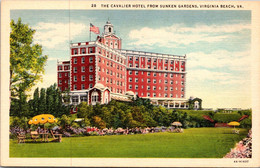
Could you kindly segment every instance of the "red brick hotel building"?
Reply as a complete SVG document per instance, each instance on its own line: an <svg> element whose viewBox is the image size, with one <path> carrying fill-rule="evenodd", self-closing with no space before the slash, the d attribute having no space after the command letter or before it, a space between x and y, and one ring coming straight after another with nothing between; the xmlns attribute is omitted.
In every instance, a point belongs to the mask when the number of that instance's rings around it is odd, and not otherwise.
<svg viewBox="0 0 260 168"><path fill-rule="evenodd" d="M123 101L128 101L137 95L143 98L150 98L153 104L163 105L169 108L187 108L187 99L185 99L186 67L186 56L172 55L130 50L125 50L121 48L123 40L114 33L114 27L108 20L105 25L103 34L97 37L96 41L73 43L70 46L70 51L71 53L69 61L58 61L57 67L58 69L58 86L62 92L67 89L70 89L71 101L72 104L79 104L82 100L94 105L98 103L102 104L107 103L112 99Z"/></svg>

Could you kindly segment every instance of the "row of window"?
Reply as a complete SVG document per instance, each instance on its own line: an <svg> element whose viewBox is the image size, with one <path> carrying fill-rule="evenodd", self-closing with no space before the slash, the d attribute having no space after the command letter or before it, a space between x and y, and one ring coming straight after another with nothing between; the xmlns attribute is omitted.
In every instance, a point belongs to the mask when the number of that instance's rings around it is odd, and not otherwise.
<svg viewBox="0 0 260 168"><path fill-rule="evenodd" d="M164 75L164 77L169 77L167 76L174 77L174 74L174 73L165 73L151 72L147 72L147 74L146 72L147 76L151 76L151 74L155 77L156 77L158 73L158 76L160 76ZM131 75L133 74L133 71L129 70L128 74L129 72L129 75ZM135 73L135 75L139 75L139 71L134 71ZM144 75L145 72L143 71L141 71L141 75ZM184 78L184 76L182 73L181 78ZM178 74L175 74L176 76L177 78L178 76Z"/></svg>
<svg viewBox="0 0 260 168"><path fill-rule="evenodd" d="M63 81L64 81L65 85L66 84L68 83L69 85L69 80L64 80L59 80L59 83L61 86L62 82Z"/></svg>
<svg viewBox="0 0 260 168"><path fill-rule="evenodd" d="M89 53L93 53L94 50L93 47L88 47L90 48L80 48L80 54L86 54L87 53L87 49L89 49ZM73 50L72 48L72 53L73 55L77 55L79 52L78 51L79 49L78 48L74 48Z"/></svg>
<svg viewBox="0 0 260 168"><path fill-rule="evenodd" d="M139 68L139 64L135 64L135 68ZM157 65L155 65L154 64L153 69L157 69ZM151 69L151 65L147 65L147 68L150 69ZM134 66L130 63L129 62L129 67L133 67ZM165 65L164 70L168 70L168 67L166 66ZM169 69L173 71L175 69L173 67L169 67L171 68ZM159 65L158 69L162 70L162 67L160 66ZM176 72L178 70L180 69L177 67L175 67ZM142 63L141 68L145 68L145 67ZM184 71L184 69L185 68L181 67L181 71Z"/></svg>
<svg viewBox="0 0 260 168"><path fill-rule="evenodd" d="M105 77L107 78L103 77L102 78L103 83L105 81L107 85L108 83L113 84L119 86L124 86L125 85L124 82L116 80L114 80L111 78ZM101 81L101 77L99 75L98 80Z"/></svg>
<svg viewBox="0 0 260 168"><path fill-rule="evenodd" d="M151 83L151 79L149 77L147 80L147 83ZM164 84L168 84L168 80L166 78L164 81ZM139 82L139 78L135 78L135 81L136 83ZM132 78L130 76L129 78L129 82L133 82ZM157 80L155 79L153 79L153 83L156 84L157 82ZM170 80L170 84L174 84L174 81L172 80ZM184 85L184 81L181 81L181 85ZM162 81L160 78L159 83L162 83L163 80ZM144 82L144 78L142 78L141 81ZM176 84L178 84L178 81L175 81Z"/></svg>
<svg viewBox="0 0 260 168"><path fill-rule="evenodd" d="M86 71L86 67L85 66L81 66L81 72L85 72ZM93 72L94 71L94 67L93 66L89 66L89 72ZM78 72L78 67L73 67L73 72L76 73Z"/></svg>
<svg viewBox="0 0 260 168"><path fill-rule="evenodd" d="M108 68L109 66L112 67L117 68L119 71L119 69L123 71L125 71L125 68L122 66L112 62L113 61L109 62L107 59L107 62L104 58L103 60L103 64L106 64ZM99 62L101 63L101 58L99 58Z"/></svg>
<svg viewBox="0 0 260 168"><path fill-rule="evenodd" d="M164 88L164 91L168 91L168 87L166 85ZM151 86L148 85L146 89L149 90L151 90ZM137 85L135 85L135 90L138 90L139 86ZM170 87L170 91L173 91L175 89L173 87ZM129 85L129 88L130 90L133 89L132 85ZM153 90L157 90L157 86L156 88L156 86L153 86ZM144 87L145 86L141 85L141 89L144 89ZM161 90L162 90L162 87L159 87L158 89ZM181 88L182 93L184 90L184 88ZM176 87L175 90L177 91L178 89L178 87Z"/></svg>
<svg viewBox="0 0 260 168"><path fill-rule="evenodd" d="M117 78L121 77L119 78L124 79L124 75L123 74L114 72L111 70L99 67L98 70L100 73L102 68L102 72L105 72L106 69L106 74L109 75L110 74L112 76L116 76Z"/></svg>
<svg viewBox="0 0 260 168"><path fill-rule="evenodd" d="M77 84L74 84L73 87L74 90L82 90L87 89L85 84L81 84L81 88L77 88ZM91 84L93 83L89 84L89 88L93 88L93 84Z"/></svg>
<svg viewBox="0 0 260 168"><path fill-rule="evenodd" d="M154 93L146 93L146 95L143 93L141 93L140 96L155 97L162 97L164 94L164 97L168 97L173 98L174 96L174 94L170 93L172 94L164 93L165 94L158 93L160 94ZM179 97L177 93L175 96L177 99ZM183 98L184 96L182 93L180 97ZM135 92L136 95L138 95L138 92Z"/></svg>
<svg viewBox="0 0 260 168"><path fill-rule="evenodd" d="M164 64L168 64L169 61L172 66L174 64L174 60L167 61L169 60L165 59L167 60L162 59L158 59L154 58L153 61L153 63L157 63L157 59L159 63L163 63L164 61ZM140 59L139 57L135 57L135 62L136 60L138 63L139 59L140 61L145 61L145 58L143 57L141 57L141 60ZM151 63L151 58L147 58L147 63ZM133 57L131 56L129 56L129 61L133 61ZM182 62L181 65L184 65L184 62Z"/></svg>
<svg viewBox="0 0 260 168"><path fill-rule="evenodd" d="M63 73L65 77L69 77L69 73ZM59 78L62 78L62 73L59 73Z"/></svg>
<svg viewBox="0 0 260 168"><path fill-rule="evenodd" d="M73 63L76 64L78 63L78 60L81 60L82 65L83 64L86 62L86 58L84 57L80 57L82 58L73 58ZM89 57L89 63L93 63L93 57Z"/></svg>
<svg viewBox="0 0 260 168"><path fill-rule="evenodd" d="M81 75L81 81L85 81L86 79L85 75ZM93 75L89 75L89 81L93 81ZM77 82L78 78L77 76L74 76L73 79L74 82Z"/></svg>
<svg viewBox="0 0 260 168"><path fill-rule="evenodd" d="M69 70L70 68L69 64L68 66L67 64L65 67L64 65L64 70ZM58 66L58 70L63 70L63 67L62 66Z"/></svg>
<svg viewBox="0 0 260 168"><path fill-rule="evenodd" d="M124 59L121 57L112 53L107 51L106 53L106 50L102 50L102 54L101 51L101 49L98 49L98 53L103 55L103 56L111 59L122 64L125 64L125 59Z"/></svg>

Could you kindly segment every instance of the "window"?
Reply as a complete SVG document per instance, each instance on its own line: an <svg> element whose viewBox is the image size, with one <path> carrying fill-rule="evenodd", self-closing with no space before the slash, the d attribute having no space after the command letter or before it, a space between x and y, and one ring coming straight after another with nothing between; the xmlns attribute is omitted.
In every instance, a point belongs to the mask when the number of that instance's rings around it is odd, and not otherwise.
<svg viewBox="0 0 260 168"><path fill-rule="evenodd" d="M93 63L93 57L90 57L89 59L89 63Z"/></svg>
<svg viewBox="0 0 260 168"><path fill-rule="evenodd" d="M101 62L101 58L99 58L99 62Z"/></svg>
<svg viewBox="0 0 260 168"><path fill-rule="evenodd" d="M173 60L171 60L171 64L173 64Z"/></svg>
<svg viewBox="0 0 260 168"><path fill-rule="evenodd" d="M101 72L101 67L98 67L98 71Z"/></svg>
<svg viewBox="0 0 260 168"><path fill-rule="evenodd" d="M176 84L178 84L178 81L176 81Z"/></svg>
<svg viewBox="0 0 260 168"><path fill-rule="evenodd" d="M173 91L173 87L170 87L170 90Z"/></svg>
<svg viewBox="0 0 260 168"><path fill-rule="evenodd" d="M89 48L89 53L93 53L93 48L91 48L93 47Z"/></svg>
<svg viewBox="0 0 260 168"><path fill-rule="evenodd" d="M109 83L109 78L106 78L106 83Z"/></svg>
<svg viewBox="0 0 260 168"><path fill-rule="evenodd" d="M74 73L77 73L77 67L74 67L74 71L73 69Z"/></svg>
<svg viewBox="0 0 260 168"><path fill-rule="evenodd" d="M93 93L92 91L91 98L92 105L94 105L98 102L98 98L99 98L98 92L94 91Z"/></svg>
<svg viewBox="0 0 260 168"><path fill-rule="evenodd" d="M173 97L173 94L170 94L170 97Z"/></svg>
<svg viewBox="0 0 260 168"><path fill-rule="evenodd" d="M147 81L147 83L150 83L150 78L148 78Z"/></svg>
<svg viewBox="0 0 260 168"><path fill-rule="evenodd" d="M150 97L150 93L147 93L147 97Z"/></svg>
<svg viewBox="0 0 260 168"><path fill-rule="evenodd" d="M156 69L157 69L157 66L155 64L153 68Z"/></svg>
<svg viewBox="0 0 260 168"><path fill-rule="evenodd" d="M168 97L167 93L165 93L164 97Z"/></svg>
<svg viewBox="0 0 260 168"><path fill-rule="evenodd" d="M157 61L157 59L154 59L154 63L158 62Z"/></svg>
<svg viewBox="0 0 260 168"><path fill-rule="evenodd" d="M82 84L81 87L82 90L86 89L85 88L85 84Z"/></svg>
<svg viewBox="0 0 260 168"><path fill-rule="evenodd" d="M148 58L148 62L151 62L151 58Z"/></svg>
<svg viewBox="0 0 260 168"><path fill-rule="evenodd" d="M159 83L163 82L161 81L163 80L159 80Z"/></svg>
<svg viewBox="0 0 260 168"><path fill-rule="evenodd" d="M165 84L169 83L168 82L168 80L165 80Z"/></svg>
<svg viewBox="0 0 260 168"><path fill-rule="evenodd" d="M85 67L83 65L81 68L81 72L85 72Z"/></svg>
<svg viewBox="0 0 260 168"><path fill-rule="evenodd" d="M74 58L74 64L77 64L77 58Z"/></svg>
<svg viewBox="0 0 260 168"><path fill-rule="evenodd" d="M184 96L182 93L181 95L182 99Z"/></svg>
<svg viewBox="0 0 260 168"><path fill-rule="evenodd" d="M153 76L156 77L156 72L155 73L154 71Z"/></svg>
<svg viewBox="0 0 260 168"><path fill-rule="evenodd" d="M161 87L159 87L159 90L161 90Z"/></svg>
<svg viewBox="0 0 260 168"><path fill-rule="evenodd" d="M147 86L147 90L150 90L150 86Z"/></svg>
<svg viewBox="0 0 260 168"><path fill-rule="evenodd" d="M184 78L184 75L181 75L181 78Z"/></svg>
<svg viewBox="0 0 260 168"><path fill-rule="evenodd" d="M69 74L65 73L65 77L66 76Z"/></svg>
<svg viewBox="0 0 260 168"><path fill-rule="evenodd" d="M153 79L153 83L156 84L156 79Z"/></svg>
<svg viewBox="0 0 260 168"><path fill-rule="evenodd" d="M170 77L173 77L173 74L170 74Z"/></svg>
<svg viewBox="0 0 260 168"><path fill-rule="evenodd" d="M93 75L89 75L89 81L93 81Z"/></svg>
<svg viewBox="0 0 260 168"><path fill-rule="evenodd" d="M171 79L170 84L173 84L173 80L172 81Z"/></svg>
<svg viewBox="0 0 260 168"><path fill-rule="evenodd" d="M59 80L59 84L62 84L62 80Z"/></svg>
<svg viewBox="0 0 260 168"><path fill-rule="evenodd" d="M156 93L153 93L153 97L156 97Z"/></svg>
<svg viewBox="0 0 260 168"><path fill-rule="evenodd" d="M132 67L132 64L130 62L129 66Z"/></svg>
<svg viewBox="0 0 260 168"><path fill-rule="evenodd" d="M62 76L61 72L60 74L59 72L59 78L63 77ZM65 74L66 74L66 73L65 72Z"/></svg>
<svg viewBox="0 0 260 168"><path fill-rule="evenodd" d="M165 88L165 91L169 90L168 89L167 85Z"/></svg>
<svg viewBox="0 0 260 168"><path fill-rule="evenodd" d="M74 90L77 90L77 85L75 83L74 88Z"/></svg>
<svg viewBox="0 0 260 168"><path fill-rule="evenodd" d="M135 78L135 82L138 82L138 78Z"/></svg>
<svg viewBox="0 0 260 168"><path fill-rule="evenodd" d="M110 66L113 67L113 63L111 61Z"/></svg>
<svg viewBox="0 0 260 168"><path fill-rule="evenodd" d="M153 90L156 90L156 86L153 86Z"/></svg>
<svg viewBox="0 0 260 168"><path fill-rule="evenodd" d="M93 72L93 66L90 66L89 68L89 72Z"/></svg>
<svg viewBox="0 0 260 168"><path fill-rule="evenodd" d="M135 75L138 75L138 71L135 71Z"/></svg>
<svg viewBox="0 0 260 168"><path fill-rule="evenodd" d="M135 67L138 68L138 64L135 64Z"/></svg>
<svg viewBox="0 0 260 168"><path fill-rule="evenodd" d="M176 88L176 92L178 90L177 86Z"/></svg>
<svg viewBox="0 0 260 168"><path fill-rule="evenodd" d="M184 83L185 82L181 81L181 85L184 85Z"/></svg>
<svg viewBox="0 0 260 168"><path fill-rule="evenodd" d="M181 91L184 91L184 88L181 88Z"/></svg>
<svg viewBox="0 0 260 168"><path fill-rule="evenodd" d="M73 53L74 55L78 54L78 49L73 49Z"/></svg>
<svg viewBox="0 0 260 168"><path fill-rule="evenodd" d="M136 56L135 61L139 61L139 58L137 57Z"/></svg>
<svg viewBox="0 0 260 168"><path fill-rule="evenodd" d="M129 57L129 60L132 61L133 59L133 57Z"/></svg>
<svg viewBox="0 0 260 168"><path fill-rule="evenodd" d="M149 70L151 67L149 64L148 66Z"/></svg>
<svg viewBox="0 0 260 168"><path fill-rule="evenodd" d="M78 81L77 80L77 76L74 76L74 82Z"/></svg>
<svg viewBox="0 0 260 168"><path fill-rule="evenodd" d="M168 70L168 68L169 67L165 66L165 70Z"/></svg>
<svg viewBox="0 0 260 168"><path fill-rule="evenodd" d="M129 89L132 89L132 85L129 85Z"/></svg>
<svg viewBox="0 0 260 168"><path fill-rule="evenodd" d="M168 74L166 73L165 72L164 77L168 77Z"/></svg>
<svg viewBox="0 0 260 168"><path fill-rule="evenodd" d="M132 82L132 78L130 76L129 81L130 82Z"/></svg>
<svg viewBox="0 0 260 168"><path fill-rule="evenodd" d="M81 60L82 63L85 63L85 57L82 57Z"/></svg>
<svg viewBox="0 0 260 168"><path fill-rule="evenodd" d="M142 77L141 81L144 82L144 79Z"/></svg>
<svg viewBox="0 0 260 168"><path fill-rule="evenodd" d="M142 84L141 88L143 89L144 87Z"/></svg>
<svg viewBox="0 0 260 168"><path fill-rule="evenodd" d="M138 85L135 85L135 89L138 90Z"/></svg>
<svg viewBox="0 0 260 168"><path fill-rule="evenodd" d="M165 64L168 64L168 60L165 60Z"/></svg>
<svg viewBox="0 0 260 168"><path fill-rule="evenodd" d="M107 69L107 74L109 74L109 69Z"/></svg>
<svg viewBox="0 0 260 168"><path fill-rule="evenodd" d="M85 81L85 75L82 75L81 77L81 81Z"/></svg>
<svg viewBox="0 0 260 168"><path fill-rule="evenodd" d="M150 76L151 73L149 72L147 72L147 76Z"/></svg>
<svg viewBox="0 0 260 168"><path fill-rule="evenodd" d="M93 88L93 84L89 84L89 88Z"/></svg>
<svg viewBox="0 0 260 168"><path fill-rule="evenodd" d="M62 66L60 66L59 65L58 70L62 70Z"/></svg>

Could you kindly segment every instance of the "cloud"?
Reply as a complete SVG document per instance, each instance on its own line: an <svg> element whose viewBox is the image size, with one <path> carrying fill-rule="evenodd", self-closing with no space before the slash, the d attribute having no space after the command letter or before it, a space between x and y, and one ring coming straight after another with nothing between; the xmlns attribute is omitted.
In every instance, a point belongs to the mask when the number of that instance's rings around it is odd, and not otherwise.
<svg viewBox="0 0 260 168"><path fill-rule="evenodd" d="M143 45L150 46L155 45L172 47L171 44L180 44L187 45L199 42L207 42L209 43L222 41L231 37L233 33L240 32L246 30L250 30L250 24L239 24L217 25L196 25L192 27L188 27L182 24L175 24L168 27L154 28L144 27L138 30L136 29L130 31L129 37L133 42L130 43L130 45Z"/></svg>
<svg viewBox="0 0 260 168"><path fill-rule="evenodd" d="M247 50L240 52L233 52L225 50L216 50L209 53L200 52L188 53L187 56L187 60L188 68L194 69L192 68L221 68L228 69L234 71L246 71L250 70L250 62L251 64L250 52L251 51Z"/></svg>
<svg viewBox="0 0 260 168"><path fill-rule="evenodd" d="M68 23L48 23L40 22L32 29L36 29L36 32L34 38L34 43L38 43L48 48L53 48L58 47L56 46L62 44L65 42L71 40L80 34L85 30L86 31L87 30L87 26L85 24L79 23L72 23L74 22Z"/></svg>

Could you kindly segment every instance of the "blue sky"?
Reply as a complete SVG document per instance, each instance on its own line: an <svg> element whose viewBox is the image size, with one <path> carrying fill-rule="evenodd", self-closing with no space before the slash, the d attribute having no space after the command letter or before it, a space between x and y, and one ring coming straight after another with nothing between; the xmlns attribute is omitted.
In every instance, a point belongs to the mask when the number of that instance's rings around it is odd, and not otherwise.
<svg viewBox="0 0 260 168"><path fill-rule="evenodd" d="M180 55L187 55L187 81L186 98L193 96L203 98L203 107L232 107L251 108L250 68L251 32L251 11L218 11L188 10L184 11L178 10L163 10L165 11L152 10L79 10L11 10L11 19L17 20L20 16L23 23L29 24L32 28L36 29L35 42L39 43L43 45L44 53L49 56L43 83L39 83L39 87L46 87L56 82L56 65L57 59L62 60L69 59L69 42L80 42L89 41L89 24L91 23L100 28L103 33L103 27L108 18L109 18L113 25L117 35L121 37L123 41L123 49L130 49ZM92 41L96 38L92 32Z"/></svg>

